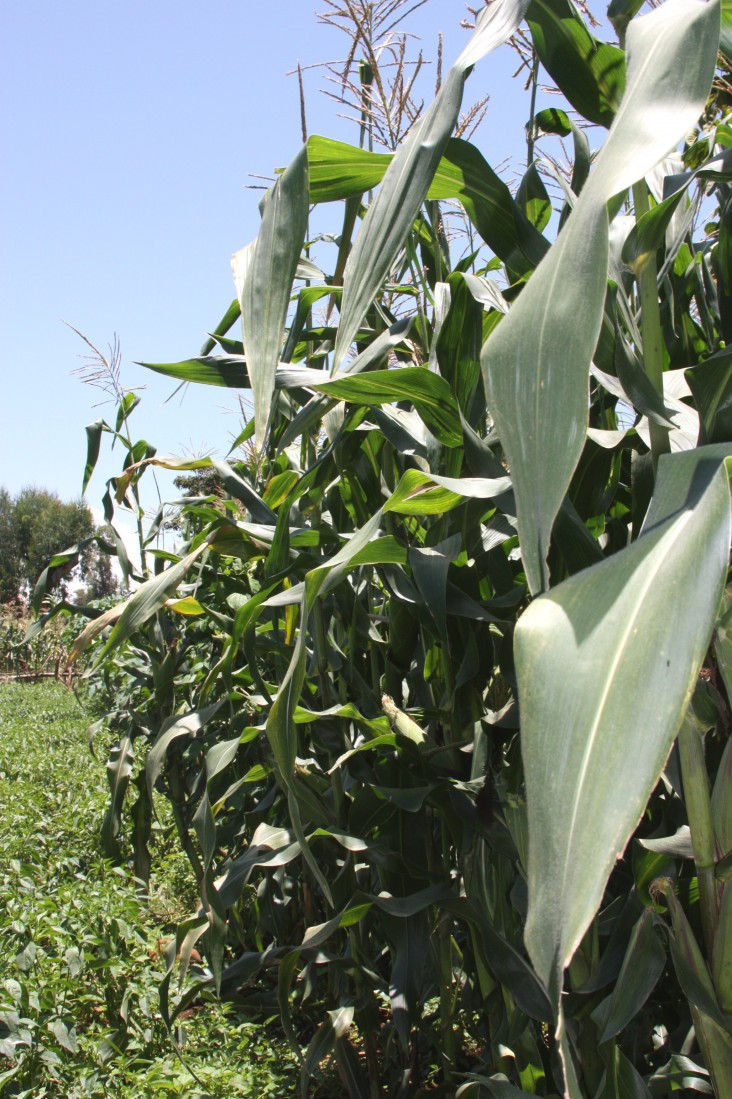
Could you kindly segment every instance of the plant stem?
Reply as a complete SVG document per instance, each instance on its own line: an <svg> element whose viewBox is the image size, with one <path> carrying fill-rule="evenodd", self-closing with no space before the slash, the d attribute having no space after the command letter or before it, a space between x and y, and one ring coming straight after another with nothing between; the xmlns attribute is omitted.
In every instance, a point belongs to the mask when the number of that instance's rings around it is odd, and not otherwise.
<svg viewBox="0 0 732 1099"><path fill-rule="evenodd" d="M715 879L715 838L708 781L701 730L689 711L682 724L678 739L684 797L698 879L702 928L707 957L711 959L716 936L719 915L717 887Z"/></svg>
<svg viewBox="0 0 732 1099"><path fill-rule="evenodd" d="M641 330L644 371L660 398L664 399L663 374L663 334L661 324L657 282L657 266L654 254L646 259L637 274L637 278L641 309ZM653 468L655 474L660 455L670 452L669 430L649 419L650 440ZM650 208L648 190L644 179L633 185L633 197L636 220L640 219Z"/></svg>
<svg viewBox="0 0 732 1099"><path fill-rule="evenodd" d="M534 161L535 131L536 97L537 93L539 61L535 49L533 49L533 60L531 74L531 90L530 113L529 122L527 128L527 171Z"/></svg>

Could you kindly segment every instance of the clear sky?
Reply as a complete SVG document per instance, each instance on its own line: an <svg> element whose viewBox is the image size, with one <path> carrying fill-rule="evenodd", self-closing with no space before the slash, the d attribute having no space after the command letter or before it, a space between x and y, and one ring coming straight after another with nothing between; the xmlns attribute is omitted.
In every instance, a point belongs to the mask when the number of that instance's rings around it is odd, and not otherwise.
<svg viewBox="0 0 732 1099"><path fill-rule="evenodd" d="M135 360L171 362L194 355L233 297L229 256L257 235L259 192L247 189L251 173L268 175L291 160L301 142L297 80L288 71L345 56L346 38L315 19L325 5L314 0L193 0L34 0L4 0L0 12L0 350L5 385L0 410L0 483L14 493L28 483L53 490L67 500L79 494L85 455L84 424L113 414L111 407L94 408L102 396L70 375L85 347L61 321L74 325L105 350L116 332L121 342L125 386L148 386L135 417L138 431L164 454L225 452L239 425L235 400L226 390L198 387L164 404L174 385L134 365ZM529 109L520 81L507 80L518 64L515 53L506 46L480 64L469 81L466 102L494 93L477 143L495 167L508 155L522 156L522 127ZM444 32L446 68L468 39L459 22L467 15L463 0L431 0L408 21L428 57L435 57L438 30ZM309 131L357 143L356 127L338 119L336 106L322 93L324 74L307 68L305 76ZM117 459L103 462L88 491L89 503L98 504L106 477L117 472Z"/></svg>

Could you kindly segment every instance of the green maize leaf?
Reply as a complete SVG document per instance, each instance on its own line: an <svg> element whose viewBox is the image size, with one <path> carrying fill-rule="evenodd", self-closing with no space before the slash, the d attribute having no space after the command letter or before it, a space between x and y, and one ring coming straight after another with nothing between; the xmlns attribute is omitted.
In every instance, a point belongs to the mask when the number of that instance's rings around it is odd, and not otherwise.
<svg viewBox="0 0 732 1099"><path fill-rule="evenodd" d="M409 561L416 585L430 613L434 619L441 637L447 644L447 577L450 564L458 557L462 547L462 539L460 535L454 535L437 545L428 547L414 547L409 550Z"/></svg>
<svg viewBox="0 0 732 1099"><path fill-rule="evenodd" d="M206 754L206 767L207 783L211 782L215 776L227 768L234 759L241 744L241 739L237 737L230 740L220 742L212 746Z"/></svg>
<svg viewBox="0 0 732 1099"><path fill-rule="evenodd" d="M279 963L277 976L278 980L277 995L280 1017L285 1035L302 1065L304 1061L299 1040L292 1021L290 1004L292 984L300 958L300 950L294 950L282 957Z"/></svg>
<svg viewBox="0 0 732 1099"><path fill-rule="evenodd" d="M689 368L685 374L700 416L703 432L703 440L708 443L719 443L732 440L732 349L725 348L710 357L698 366Z"/></svg>
<svg viewBox="0 0 732 1099"><path fill-rule="evenodd" d="M643 4L644 0L611 0L607 10L608 17L620 38L624 38L626 28L631 19L636 15Z"/></svg>
<svg viewBox="0 0 732 1099"><path fill-rule="evenodd" d="M533 1099L533 1094L525 1091L508 1082L507 1078L501 1074L495 1074L489 1077L472 1073L465 1073L466 1082L459 1087L456 1093L456 1099L480 1099L487 1091L491 1099ZM555 1095L548 1099L558 1099Z"/></svg>
<svg viewBox="0 0 732 1099"><path fill-rule="evenodd" d="M534 136L544 133L556 134L564 137L572 135L574 147L574 158L570 186L575 195L579 195L589 174L591 159L589 141L584 131L579 128L565 112L557 108L547 108L537 113L533 121Z"/></svg>
<svg viewBox="0 0 732 1099"><path fill-rule="evenodd" d="M665 966L666 954L654 929L655 914L651 908L646 908L634 927L620 973L612 992L591 1014L600 1032L599 1042L605 1042L619 1033L638 1013L655 986Z"/></svg>
<svg viewBox="0 0 732 1099"><path fill-rule="evenodd" d="M309 1044L305 1054L301 1069L300 1084L300 1093L301 1099L307 1099L311 1077L318 1067L329 1055L338 1037L342 1037L348 1030L352 1022L354 1011L353 1007L343 1008L327 1012L329 1019L319 1025Z"/></svg>
<svg viewBox="0 0 732 1099"><path fill-rule="evenodd" d="M244 356L244 346L242 340L226 336L217 336L216 341L224 353L229 356Z"/></svg>
<svg viewBox="0 0 732 1099"><path fill-rule="evenodd" d="M60 566L77 564L80 554L97 539L93 536L83 540L71 547L53 555L35 584L31 604L35 615L39 615L49 587L53 587L57 575L54 571Z"/></svg>
<svg viewBox="0 0 732 1099"><path fill-rule="evenodd" d="M590 33L573 4L568 0L533 0L526 15L533 41L540 60L569 102L588 121L608 127L612 122L622 98L625 80L625 58L622 50L598 40Z"/></svg>
<svg viewBox="0 0 732 1099"><path fill-rule="evenodd" d="M196 998L207 982L198 983L179 998L174 1011L170 1012L170 983L174 971L180 962L180 981L182 982L188 967L192 950L198 940L210 928L207 917L198 914L178 924L175 937L169 944L165 951L166 972L159 986L159 997L161 1016L169 1034L177 1016L190 1002Z"/></svg>
<svg viewBox="0 0 732 1099"><path fill-rule="evenodd" d="M270 549L265 561L264 576L269 579L285 571L290 558L290 533L289 520L290 506L282 506L279 511Z"/></svg>
<svg viewBox="0 0 732 1099"><path fill-rule="evenodd" d="M122 612L95 664L96 668L106 659L108 655L122 644L145 622L163 606L182 581L193 564L209 547L206 542L202 542L197 548L188 554L177 563L142 585L123 606ZM92 624L96 626L100 620L98 619Z"/></svg>
<svg viewBox="0 0 732 1099"><path fill-rule="evenodd" d="M340 376L356 374L368 370L371 366L387 356L389 351L406 341L414 318L410 316L398 321L388 329L382 332L358 355L343 366ZM311 431L321 422L326 412L333 408L333 402L322 396L317 396L300 410L286 429L278 443L278 448L282 450L292 442Z"/></svg>
<svg viewBox="0 0 732 1099"><path fill-rule="evenodd" d="M227 310L222 319L209 336L201 349L200 354L203 357L208 356L215 347L217 341L217 337L226 335L241 315L240 304L238 298L235 298Z"/></svg>
<svg viewBox="0 0 732 1099"><path fill-rule="evenodd" d="M362 566L382 564L406 564L408 559L408 548L400 543L393 535L375 537L370 543L357 550L353 549L350 557L334 568L334 560L314 571L325 571L326 577L322 589L323 594L333 589L347 571ZM305 593L305 582L300 582L267 598L265 605L269 607L281 607L299 603ZM334 710L323 713L337 716L338 711ZM350 547L350 542L345 544Z"/></svg>
<svg viewBox="0 0 732 1099"><path fill-rule="evenodd" d="M622 261L638 274L660 246L664 243L666 231L681 200L684 196L687 189L697 177L706 178L712 175L716 178L728 178L729 173L724 171L726 165L729 161L729 157L721 156L708 161L693 171L679 176L667 177L665 182L672 185L673 189L671 193L666 193L663 200L644 214L632 228L622 248Z"/></svg>
<svg viewBox="0 0 732 1099"><path fill-rule="evenodd" d="M259 447L263 446L271 415L277 366L280 360L291 290L307 233L309 208L308 199L308 169L306 149L303 148L265 197L260 230L242 288L240 301L242 316L243 340L254 401L256 432Z"/></svg>
<svg viewBox="0 0 732 1099"><path fill-rule="evenodd" d="M436 789L435 785L420 787L403 788L399 787L386 787L375 785L370 787L380 796L407 812L418 812L423 806L428 796ZM424 740L424 733L421 739Z"/></svg>
<svg viewBox="0 0 732 1099"><path fill-rule="evenodd" d="M290 662L266 721L265 730L277 764L280 780L288 791L291 818L296 837L303 850L303 856L311 867L326 896L330 899L329 889L308 847L300 820L297 802L292 783L297 751L297 734L294 715L305 678L307 655L307 629L309 613L327 574L327 569L316 570L307 577L300 607L300 627ZM359 541L357 534L345 548L346 552L352 543ZM340 563L336 560L344 551L333 559L334 564Z"/></svg>
<svg viewBox="0 0 732 1099"><path fill-rule="evenodd" d="M358 196L378 186L393 158L392 154L372 152L334 139L313 135L308 140L307 147L310 202L317 203L335 201Z"/></svg>
<svg viewBox="0 0 732 1099"><path fill-rule="evenodd" d="M99 457L102 433L111 430L103 419L86 426L87 444L87 457L83 476L82 489L82 496L84 495L87 486L95 468Z"/></svg>
<svg viewBox="0 0 732 1099"><path fill-rule="evenodd" d="M652 1094L648 1087L633 1065L614 1043L607 1054L606 1072L604 1078L604 1084L598 1092L596 1099L651 1099Z"/></svg>
<svg viewBox="0 0 732 1099"><path fill-rule="evenodd" d="M493 170L476 147L463 139L450 138L430 184L426 198L431 201L459 199L475 227L494 253L512 269L523 275L535 268L548 248L548 244L515 201L508 187ZM311 194L311 201L326 201L361 194L380 183L393 159L393 154L375 153L330 139L314 136L308 142Z"/></svg>
<svg viewBox="0 0 732 1099"><path fill-rule="evenodd" d="M535 162L532 162L522 179L517 194L517 201L525 213L529 221L539 230L543 230L550 220L552 213L552 205L547 191Z"/></svg>
<svg viewBox="0 0 732 1099"><path fill-rule="evenodd" d="M275 850L270 850L260 845L252 844L246 853L233 861L226 873L217 883L219 898L222 905L230 906L236 902L254 867L269 867L274 868L288 864L301 855L301 846L299 842L292 842Z"/></svg>
<svg viewBox="0 0 732 1099"><path fill-rule="evenodd" d="M263 495L263 500L269 508L275 509L279 507L290 494L290 493L299 479L298 473L294 470L290 469L276 475L268 482Z"/></svg>
<svg viewBox="0 0 732 1099"><path fill-rule="evenodd" d="M446 312L439 330L435 332L430 357L432 366L433 357L440 374L450 386L462 411L466 414L479 383L480 373L479 361L482 338L483 303L477 300L473 292L476 282L479 293L490 293L490 285L475 276L455 273L449 276L446 286Z"/></svg>
<svg viewBox="0 0 732 1099"><path fill-rule="evenodd" d="M719 1003L732 1035L732 888L727 884L722 888L712 961L713 979Z"/></svg>
<svg viewBox="0 0 732 1099"><path fill-rule="evenodd" d="M338 369L345 358L363 319L370 307L419 211L458 119L465 79L470 68L482 57L506 41L517 28L526 9L528 0L505 0L483 10L472 38L446 77L436 99L426 113L413 127L388 168L381 186L371 205L350 253L344 272L341 316L334 356L334 370Z"/></svg>
<svg viewBox="0 0 732 1099"><path fill-rule="evenodd" d="M360 1049L358 1053L347 1037L340 1037L335 1040L334 1047L336 1060L340 1077L345 1085L349 1099L369 1099L373 1095L363 1075L360 1057Z"/></svg>
<svg viewBox="0 0 732 1099"><path fill-rule="evenodd" d="M118 855L118 835L120 830L122 807L131 777L134 758L134 752L131 738L126 736L111 747L106 768L108 782L110 790L110 802L104 817L101 831L103 845L107 857L115 859Z"/></svg>
<svg viewBox="0 0 732 1099"><path fill-rule="evenodd" d="M732 740L728 740L720 762L712 794L711 801L715 835L721 850L727 853L726 858L732 853ZM730 626L726 626L723 631L727 636L721 638L721 627L716 639L715 654L719 660L721 653L724 659L729 657L730 640L728 634ZM724 872L720 861L715 872L719 877ZM723 678L726 684L729 674L729 666Z"/></svg>
<svg viewBox="0 0 732 1099"><path fill-rule="evenodd" d="M222 699L211 706L167 719L163 724L148 753L145 766L145 775L149 795L151 800L154 787L163 767L168 749L173 741L184 736L192 739L215 714L223 703Z"/></svg>
<svg viewBox="0 0 732 1099"><path fill-rule="evenodd" d="M662 879L657 883L657 892L663 895L668 905L674 932L669 938L670 951L679 983L689 1003L697 1040L704 1055L712 1080L715 1095L720 1099L728 1099L732 1093L732 1033L719 1005L709 970L683 909L674 892L673 883L668 879Z"/></svg>
<svg viewBox="0 0 732 1099"><path fill-rule="evenodd" d="M251 485L237 474L225 461L214 458L209 461L220 476L227 491L230 495L244 504L255 523L275 526L277 521L277 515L267 503L262 499Z"/></svg>
<svg viewBox="0 0 732 1099"><path fill-rule="evenodd" d="M457 402L449 385L443 378L424 367L407 367L397 369L374 371L354 377L339 377L314 387L320 392L354 404L378 405L407 400L411 402L426 425L438 439L447 446L459 446L462 442L462 433Z"/></svg>
<svg viewBox="0 0 732 1099"><path fill-rule="evenodd" d="M123 396L118 406L117 413L115 430L119 433L124 423L135 408L140 404L141 398L139 395L133 392L126 392Z"/></svg>
<svg viewBox="0 0 732 1099"><path fill-rule="evenodd" d="M160 374L183 381L229 388L251 388L245 359L241 356L213 356L209 356L193 358L175 363L158 363L138 362L137 364Z"/></svg>
<svg viewBox="0 0 732 1099"><path fill-rule="evenodd" d="M233 441L229 449L227 456L230 455L246 442L254 436L255 423L253 419L250 419L246 426L238 436Z"/></svg>
<svg viewBox="0 0 732 1099"><path fill-rule="evenodd" d="M395 491L384 505L384 512L394 512L398 514L419 516L440 514L450 511L464 503L464 499L456 493L435 485L432 478L418 470L407 469Z"/></svg>
<svg viewBox="0 0 732 1099"><path fill-rule="evenodd" d="M730 532L730 500L724 459L730 448L712 447L660 458L657 488L642 534L636 542L535 600L517 622L515 640L529 824L527 947L538 974L558 1003L561 975L600 905L608 875L625 847L665 763L684 714L715 623L727 569Z"/></svg>
<svg viewBox="0 0 732 1099"><path fill-rule="evenodd" d="M419 515L438 514L442 511L449 511L463 503L465 499L494 499L511 488L510 478L450 478L437 475L429 475L415 469L407 469L394 492L384 505L383 511L409 515Z"/></svg>
<svg viewBox="0 0 732 1099"><path fill-rule="evenodd" d="M304 338L304 331L307 320L313 305L325 296L339 297L342 289L340 286L309 286L303 287L298 291L296 312L289 329L287 341L283 356L283 362L290 362L298 340ZM309 175L311 171L310 152L310 142L314 140L326 140L311 138L308 143ZM349 149L350 145L344 148Z"/></svg>
<svg viewBox="0 0 732 1099"><path fill-rule="evenodd" d="M704 104L715 66L719 4L687 0L669 0L663 6L634 21L628 31L629 63L627 91L597 161L558 239L512 307L483 346L482 363L488 400L511 472L518 508L519 533L525 570L532 593L548 586L546 558L552 527L582 451L588 424L588 374L601 326L606 294L608 259L607 201L644 175L694 124Z"/></svg>
<svg viewBox="0 0 732 1099"><path fill-rule="evenodd" d="M208 871L212 863L216 844L216 827L207 793L205 789L195 813L192 822L203 856L203 863L204 871Z"/></svg>
<svg viewBox="0 0 732 1099"><path fill-rule="evenodd" d="M333 908L334 904L330 888L321 868L308 843L301 820L297 792L290 775L285 783L288 794L288 808L293 831L300 845L302 856L315 880L320 887L329 905Z"/></svg>
<svg viewBox="0 0 732 1099"><path fill-rule="evenodd" d="M720 43L720 49L722 50L729 62L732 62L732 0L722 0L722 13Z"/></svg>
<svg viewBox="0 0 732 1099"><path fill-rule="evenodd" d="M298 724L306 724L329 717L336 717L355 722L361 728L371 736L377 736L385 732L389 727L388 723L382 718L372 719L366 719L353 704L349 703L343 705L337 705L322 711L314 711L297 706L293 716L294 722Z"/></svg>
<svg viewBox="0 0 732 1099"><path fill-rule="evenodd" d="M549 1021L552 1017L552 1008L544 989L526 960L484 919L480 919L480 931L486 946L486 958L497 979L506 987L520 1009L531 1018L541 1021Z"/></svg>
<svg viewBox="0 0 732 1099"><path fill-rule="evenodd" d="M389 946L392 962L389 989L393 1019L396 1031L403 1049L408 1050L410 1031L416 1020L419 1005L424 998L425 960L430 948L430 923L426 913L419 911L410 915L409 921L382 913L381 921Z"/></svg>
<svg viewBox="0 0 732 1099"><path fill-rule="evenodd" d="M391 749L397 747L397 738L395 734L388 733L375 737L371 740L363 742L355 748L349 750L341 755L329 769L328 774L332 774L356 754L381 747L387 747Z"/></svg>

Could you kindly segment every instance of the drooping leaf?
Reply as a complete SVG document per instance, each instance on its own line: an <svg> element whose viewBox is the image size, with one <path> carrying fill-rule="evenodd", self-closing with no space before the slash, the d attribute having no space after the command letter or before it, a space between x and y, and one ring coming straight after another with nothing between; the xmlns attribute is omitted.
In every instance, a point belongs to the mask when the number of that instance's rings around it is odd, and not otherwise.
<svg viewBox="0 0 732 1099"><path fill-rule="evenodd" d="M86 427L87 443L87 457L83 476L82 487L82 496L83 496L97 463L100 451L102 433L109 428L103 420L98 420Z"/></svg>
<svg viewBox="0 0 732 1099"><path fill-rule="evenodd" d="M625 72L625 60L623 51L597 39L591 34L574 5L568 0L533 0L526 15L534 44L541 62L572 106L590 122L610 127L623 95Z"/></svg>
<svg viewBox="0 0 732 1099"><path fill-rule="evenodd" d="M171 744L182 736L192 739L215 714L221 707L223 700L219 700L211 706L169 718L163 724L148 752L145 767L145 775L150 799L152 799L153 790L158 777L164 765L166 755Z"/></svg>
<svg viewBox="0 0 732 1099"><path fill-rule="evenodd" d="M545 108L534 117L534 134L549 133L556 134L560 136L573 136L574 156L570 186L575 195L579 195L589 174L591 161L591 156L589 142L585 132L577 126L565 112L557 108Z"/></svg>
<svg viewBox="0 0 732 1099"><path fill-rule="evenodd" d="M422 515L437 514L457 508L465 499L490 499L500 496L510 489L510 478L449 478L438 475L429 475L416 469L407 469L394 492L384 505L384 512L392 511L407 515Z"/></svg>
<svg viewBox="0 0 732 1099"><path fill-rule="evenodd" d="M703 441L709 443L732 441L732 350L726 348L711 356L697 367L689 368L685 373L698 410L703 428Z"/></svg>
<svg viewBox="0 0 732 1099"><path fill-rule="evenodd" d="M292 285L305 241L308 221L308 168L306 151L304 147L266 195L260 229L240 297L244 346L254 401L256 432L259 447L263 445L271 415L276 373L284 340L284 330Z"/></svg>
<svg viewBox="0 0 732 1099"><path fill-rule="evenodd" d="M459 138L450 138L429 186L427 200L459 199L478 232L494 253L512 270L522 275L533 269L547 251L547 242L527 218L508 188L473 144ZM393 159L392 154L375 153L327 138L312 136L308 142L311 196L312 201L325 201L361 194L380 183Z"/></svg>
<svg viewBox="0 0 732 1099"><path fill-rule="evenodd" d="M202 542L199 546L179 561L152 579L145 582L125 603L121 614L96 662L98 666L111 652L125 641L145 622L163 606L182 581L193 564L208 548L208 542Z"/></svg>
<svg viewBox="0 0 732 1099"><path fill-rule="evenodd" d="M546 558L552 527L584 445L588 419L588 372L601 327L606 291L608 259L607 201L646 173L693 125L705 101L715 67L719 6L692 0L670 0L660 8L634 21L628 31L629 66L626 93L595 165L560 236L510 310L483 346L482 363L488 400L507 457L516 495L522 555L530 588L534 593L548 586Z"/></svg>
<svg viewBox="0 0 732 1099"><path fill-rule="evenodd" d="M448 446L458 446L462 441L458 405L449 384L439 375L423 367L406 367L399 369L373 371L350 377L337 377L316 387L321 393L354 403L375 405L410 400L426 425L441 442Z"/></svg>
<svg viewBox="0 0 732 1099"><path fill-rule="evenodd" d="M106 767L107 777L110 790L110 800L102 825L102 839L105 852L110 859L118 856L118 836L120 828L122 807L131 777L134 758L134 751L130 737L126 736L111 747Z"/></svg>
<svg viewBox="0 0 732 1099"><path fill-rule="evenodd" d="M557 1000L562 974L600 904L607 878L638 820L663 767L684 713L713 629L726 573L730 534L730 503L723 448L705 448L660 459L657 490L642 534L635 543L535 600L518 621L515 639L529 823L529 905L525 941L537 971Z"/></svg>
<svg viewBox="0 0 732 1099"><path fill-rule="evenodd" d="M611 993L592 1014L600 1032L600 1042L604 1042L618 1034L637 1014L655 986L665 966L666 954L654 929L655 915L652 908L646 908L634 928L618 979Z"/></svg>
<svg viewBox="0 0 732 1099"><path fill-rule="evenodd" d="M418 213L457 121L467 72L482 57L503 43L517 29L529 0L505 0L483 10L471 40L449 72L434 102L425 114L413 127L392 161L353 246L345 268L341 314L334 356L334 370L338 369L346 356L356 333L377 292L386 278L394 259Z"/></svg>

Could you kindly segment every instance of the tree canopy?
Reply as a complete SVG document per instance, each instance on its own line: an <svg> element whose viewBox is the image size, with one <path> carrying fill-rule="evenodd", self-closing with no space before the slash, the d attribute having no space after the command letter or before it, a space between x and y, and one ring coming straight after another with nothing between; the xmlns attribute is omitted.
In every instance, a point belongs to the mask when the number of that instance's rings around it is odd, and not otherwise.
<svg viewBox="0 0 732 1099"><path fill-rule="evenodd" d="M25 584L32 586L55 553L92 539L95 533L95 525L91 509L80 499L65 502L54 492L30 486L23 488L14 498L4 487L0 489L0 601L8 602L16 598ZM112 593L116 586L107 558L102 559L96 542L89 541L80 552L77 561L61 568L51 580L50 589L64 589L73 577L87 583L87 596L93 598Z"/></svg>

